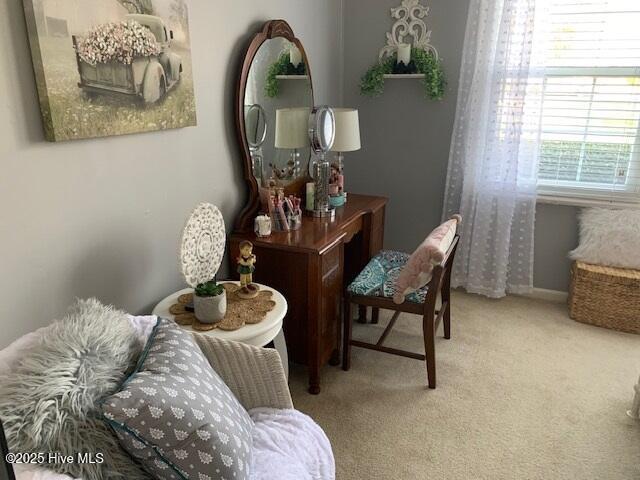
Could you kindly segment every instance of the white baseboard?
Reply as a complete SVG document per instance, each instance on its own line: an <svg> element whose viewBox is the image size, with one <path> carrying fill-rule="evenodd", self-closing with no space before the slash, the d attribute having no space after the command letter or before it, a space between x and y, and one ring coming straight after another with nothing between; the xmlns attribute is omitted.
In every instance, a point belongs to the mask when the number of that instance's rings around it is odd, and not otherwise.
<svg viewBox="0 0 640 480"><path fill-rule="evenodd" d="M542 300L560 303L566 303L568 299L568 292L547 289L537 288L533 288L532 292L523 296Z"/></svg>

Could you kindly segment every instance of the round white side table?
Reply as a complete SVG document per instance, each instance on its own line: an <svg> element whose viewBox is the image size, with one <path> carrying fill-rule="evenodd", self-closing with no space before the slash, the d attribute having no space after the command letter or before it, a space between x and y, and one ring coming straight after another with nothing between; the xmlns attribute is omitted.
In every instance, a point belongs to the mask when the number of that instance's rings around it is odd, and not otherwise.
<svg viewBox="0 0 640 480"><path fill-rule="evenodd" d="M282 363L288 379L288 354L284 334L282 328L283 320L288 308L286 300L280 292L270 287L255 283L263 290L272 291L272 298L276 304L273 310L267 313L266 317L260 323L245 326L233 331L227 331L216 329L199 333L226 340L241 342L246 344L263 347L272 342L281 357ZM190 287L171 294L159 302L154 308L152 314L164 318L174 320L174 316L169 312L169 308L176 303L180 295L194 292ZM187 331L195 332L191 326L180 326ZM223 281L219 283L231 283L240 284L236 281Z"/></svg>

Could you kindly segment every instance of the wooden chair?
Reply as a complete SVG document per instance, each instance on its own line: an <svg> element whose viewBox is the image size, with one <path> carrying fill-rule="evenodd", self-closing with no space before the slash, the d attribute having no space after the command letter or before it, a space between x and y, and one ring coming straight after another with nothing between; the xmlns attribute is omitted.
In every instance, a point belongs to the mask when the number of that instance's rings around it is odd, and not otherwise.
<svg viewBox="0 0 640 480"><path fill-rule="evenodd" d="M402 268L409 256L400 252L382 251L374 258L348 288L345 295L344 310L343 369L347 372L350 368L351 354L351 347L354 346L425 361L427 368L428 386L432 389L436 388L435 333L442 320L444 327L444 338L451 339L450 286L451 272L459 237L456 235L449 248L443 261L434 267L432 278L426 286L416 292L409 294L401 305L393 302L392 295L393 283L395 272ZM421 354L384 346L384 342L393 328L401 312L423 315L423 331L425 354ZM396 311L378 341L374 344L352 339L352 304L358 304L361 308L369 306L373 309L372 317L376 319L380 308ZM369 288L380 280L380 288L375 290L375 294L362 295L358 293L357 282L364 280L369 282ZM441 294L441 309L436 310L437 294ZM376 275L371 275L371 269L378 271Z"/></svg>

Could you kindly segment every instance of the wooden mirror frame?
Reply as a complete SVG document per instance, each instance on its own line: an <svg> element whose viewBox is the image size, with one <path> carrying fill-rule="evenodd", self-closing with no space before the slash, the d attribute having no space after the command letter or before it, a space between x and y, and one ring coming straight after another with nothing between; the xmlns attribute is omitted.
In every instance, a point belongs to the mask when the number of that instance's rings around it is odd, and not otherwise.
<svg viewBox="0 0 640 480"><path fill-rule="evenodd" d="M295 44L300 51L306 67L311 92L312 104L308 107L313 108L314 99L312 77L308 59L301 41L295 37L293 30L285 20L273 20L266 22L261 32L254 36L246 52L236 90L236 126L237 136L243 158L244 178L249 190L247 203L237 218L234 229L238 232L253 231L255 218L260 212L261 207L260 194L260 188L253 174L251 155L246 137L246 128L244 116L244 98L250 69L254 59L261 46L268 40L282 37ZM307 165L307 170L301 177L285 187L285 195L293 194L303 197L305 185L310 179Z"/></svg>

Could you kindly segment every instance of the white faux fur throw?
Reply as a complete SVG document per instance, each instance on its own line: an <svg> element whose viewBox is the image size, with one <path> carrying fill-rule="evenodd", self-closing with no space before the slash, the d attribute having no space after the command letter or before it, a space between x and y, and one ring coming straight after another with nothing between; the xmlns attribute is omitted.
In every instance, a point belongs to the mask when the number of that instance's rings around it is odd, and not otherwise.
<svg viewBox="0 0 640 480"><path fill-rule="evenodd" d="M322 430L310 417L296 410L284 409L256 408L248 412L255 423L253 434L253 462L250 471L250 480L335 480L335 463L331 447L328 439ZM16 468L17 480L75 480L67 475L59 475L54 472L36 466L24 465Z"/></svg>
<svg viewBox="0 0 640 480"><path fill-rule="evenodd" d="M639 252L640 240L640 208L615 210L602 208L584 209L580 216L580 243L577 249L570 252L570 258L592 264L627 268L640 269L640 256Z"/></svg>
<svg viewBox="0 0 640 480"><path fill-rule="evenodd" d="M335 463L330 443L322 429L308 416L298 411L291 409L256 408L248 411L255 424L253 435L253 462L250 474L250 480L335 480Z"/></svg>
<svg viewBox="0 0 640 480"><path fill-rule="evenodd" d="M116 437L98 414L99 403L105 396L115 392L140 353L139 343L125 313L104 306L94 299L77 302L64 319L55 323L43 331L42 336L15 366L11 371L0 376L0 417L4 425L11 452L57 452L65 456L81 453L104 454L104 464L95 464L75 462L47 466L52 470L86 480L139 480L150 478L121 448Z"/></svg>

